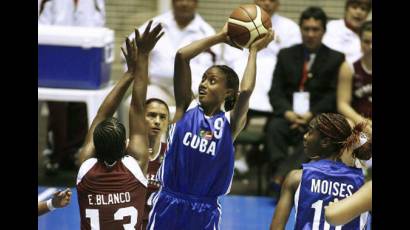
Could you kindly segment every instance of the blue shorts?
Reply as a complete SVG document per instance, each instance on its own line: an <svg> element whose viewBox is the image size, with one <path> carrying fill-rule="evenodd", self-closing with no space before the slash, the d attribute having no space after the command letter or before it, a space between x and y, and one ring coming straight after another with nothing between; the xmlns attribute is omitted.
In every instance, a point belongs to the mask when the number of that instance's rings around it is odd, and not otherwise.
<svg viewBox="0 0 410 230"><path fill-rule="evenodd" d="M217 197L213 198L205 197L201 197L178 193L163 189L155 196L153 207L149 216L149 222L147 228L149 230L184 230L182 229L191 230L209 230L219 229L219 225L221 213L221 208L217 201Z"/></svg>

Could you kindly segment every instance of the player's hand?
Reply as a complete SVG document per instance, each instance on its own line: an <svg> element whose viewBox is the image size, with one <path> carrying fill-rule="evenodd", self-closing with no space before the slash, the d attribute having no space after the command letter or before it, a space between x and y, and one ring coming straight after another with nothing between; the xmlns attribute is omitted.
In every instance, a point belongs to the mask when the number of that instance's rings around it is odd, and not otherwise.
<svg viewBox="0 0 410 230"><path fill-rule="evenodd" d="M274 33L272 29L269 29L267 34L265 34L261 37L257 39L251 44L249 48L250 50L254 50L259 51L267 47L270 42L273 41L274 37Z"/></svg>
<svg viewBox="0 0 410 230"><path fill-rule="evenodd" d="M224 38L224 41L223 42L233 47L238 49L243 50L243 48L239 46L231 40L231 38L229 37L227 32L228 28L228 23L225 23L220 33Z"/></svg>
<svg viewBox="0 0 410 230"><path fill-rule="evenodd" d="M325 210L329 207L333 205L335 203L339 202L339 201L336 197L333 201L332 203L332 201L328 203L328 205L324 207Z"/></svg>
<svg viewBox="0 0 410 230"><path fill-rule="evenodd" d="M55 208L59 208L67 206L70 202L72 193L69 187L63 191L59 191L55 193L54 192L54 196L52 199L52 204Z"/></svg>
<svg viewBox="0 0 410 230"><path fill-rule="evenodd" d="M130 40L127 36L125 39L126 49L127 51L125 52L122 46L121 49L121 50L125 58L127 65L128 68L127 72L130 73L134 73L136 69L137 57L137 46L134 38L131 42Z"/></svg>
<svg viewBox="0 0 410 230"><path fill-rule="evenodd" d="M313 114L310 112L308 112L304 114L299 116L301 121L302 121L304 125L308 124L313 117Z"/></svg>
<svg viewBox="0 0 410 230"><path fill-rule="evenodd" d="M143 54L148 54L155 46L159 39L163 36L164 32L161 32L162 28L162 26L160 23L154 27L155 28L151 30L151 26L153 22L154 21L150 20L142 35L140 35L138 30L139 29L135 28L135 37L136 45L138 49L138 53L139 52Z"/></svg>

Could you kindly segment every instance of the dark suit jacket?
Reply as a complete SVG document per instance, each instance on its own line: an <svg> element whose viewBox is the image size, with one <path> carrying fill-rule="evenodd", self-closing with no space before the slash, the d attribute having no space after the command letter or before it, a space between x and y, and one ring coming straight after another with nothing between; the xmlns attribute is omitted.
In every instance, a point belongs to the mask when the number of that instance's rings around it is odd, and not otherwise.
<svg viewBox="0 0 410 230"><path fill-rule="evenodd" d="M322 44L317 53L309 72L311 77L307 79L304 86L304 91L310 92L310 110L314 115L319 113L328 112L336 112L336 91L338 75L340 67L345 59L344 54L334 50ZM274 115L283 117L285 111L292 110L293 93L299 91L299 85L302 78L302 74L304 62L304 48L302 44L283 49L279 52L277 62L273 76L272 85L269 94L270 102L273 108Z"/></svg>

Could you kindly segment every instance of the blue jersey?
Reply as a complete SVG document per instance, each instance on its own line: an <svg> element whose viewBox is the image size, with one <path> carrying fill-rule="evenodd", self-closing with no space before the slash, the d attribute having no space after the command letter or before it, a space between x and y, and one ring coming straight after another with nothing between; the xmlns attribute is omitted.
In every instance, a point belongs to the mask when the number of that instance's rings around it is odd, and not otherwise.
<svg viewBox="0 0 410 230"><path fill-rule="evenodd" d="M203 110L197 102L193 101L181 119L170 127L168 142L168 148L162 165L157 175L164 189L183 194L210 197L215 197L229 193L233 175L234 167L234 151L233 142L230 124L229 112L220 112L208 118L205 114Z"/></svg>
<svg viewBox="0 0 410 230"><path fill-rule="evenodd" d="M364 177L361 169L347 166L341 162L326 160L318 160L320 161L303 164L303 172L300 184L295 195L296 220L295 229L306 230L359 230L364 229L367 221L368 213L364 213L347 224L338 226L329 225L325 220L324 211L324 207L336 198L340 200L345 198L351 195L359 189L364 184Z"/></svg>

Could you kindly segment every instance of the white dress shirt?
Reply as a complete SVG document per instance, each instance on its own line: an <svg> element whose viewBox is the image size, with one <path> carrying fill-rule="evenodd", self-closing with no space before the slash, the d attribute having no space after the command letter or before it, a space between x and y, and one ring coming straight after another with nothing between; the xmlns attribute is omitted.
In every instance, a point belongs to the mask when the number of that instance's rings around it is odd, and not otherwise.
<svg viewBox="0 0 410 230"><path fill-rule="evenodd" d="M363 56L362 55L360 37L354 32L346 26L344 19L340 19L338 20L333 20L328 22L326 32L323 38L322 42L324 44L332 49L336 50L345 54L346 59L352 68L354 62Z"/></svg>

